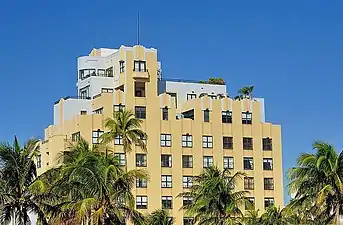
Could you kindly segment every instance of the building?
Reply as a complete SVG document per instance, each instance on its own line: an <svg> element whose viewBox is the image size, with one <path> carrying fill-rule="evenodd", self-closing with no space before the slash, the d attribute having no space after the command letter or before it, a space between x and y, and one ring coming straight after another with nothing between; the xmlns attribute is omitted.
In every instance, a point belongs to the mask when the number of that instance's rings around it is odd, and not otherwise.
<svg viewBox="0 0 343 225"><path fill-rule="evenodd" d="M58 163L57 158L58 154L65 149L70 141L75 141L80 135L90 143L97 144L97 139L104 131L102 120L112 116L113 112L123 107L133 110L138 118L144 120L142 128L148 135L147 146L149 152L145 153L136 145L134 151L125 157L120 140L114 140L115 149L122 163L127 163L127 169L146 168L151 176L148 182L137 181L137 186L133 191L136 196L136 207L144 213L163 207L170 208L170 214L176 219L175 224L187 224L187 220L180 209L184 200L175 197L192 185L192 176L201 173L203 168L214 164L221 168L229 168L233 171L244 171L248 177L239 182L236 188L250 190L249 199L254 203L256 208L262 210L272 204L283 207L282 151L280 126L265 122L264 99L254 99L234 100L227 97L226 86L200 83L194 81L172 80L164 79L161 74L161 64L158 60L156 49L139 46L128 47L122 46L118 49L93 49L88 56L78 57L77 97L65 97L54 103L54 124L45 129L45 136L42 145L42 152L39 164L41 172Z"/></svg>

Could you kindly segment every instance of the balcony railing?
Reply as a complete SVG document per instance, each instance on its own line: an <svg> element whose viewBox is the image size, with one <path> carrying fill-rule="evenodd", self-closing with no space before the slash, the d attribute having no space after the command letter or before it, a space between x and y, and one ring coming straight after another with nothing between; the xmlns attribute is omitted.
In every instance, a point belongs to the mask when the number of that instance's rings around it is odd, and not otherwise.
<svg viewBox="0 0 343 225"><path fill-rule="evenodd" d="M93 77L113 77L113 74L109 74L96 72L92 72L92 73L86 75L80 76L80 80L83 80L87 78L92 76Z"/></svg>
<svg viewBox="0 0 343 225"><path fill-rule="evenodd" d="M60 98L65 100L69 99L78 99L91 100L91 97L81 96L68 96ZM56 101L55 102L54 104L58 104L60 100Z"/></svg>

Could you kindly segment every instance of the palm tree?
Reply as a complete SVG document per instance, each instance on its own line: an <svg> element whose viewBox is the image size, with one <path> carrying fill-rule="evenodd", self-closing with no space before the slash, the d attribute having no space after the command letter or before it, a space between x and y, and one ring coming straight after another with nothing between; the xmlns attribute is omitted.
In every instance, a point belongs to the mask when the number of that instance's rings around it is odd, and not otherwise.
<svg viewBox="0 0 343 225"><path fill-rule="evenodd" d="M250 225L260 225L261 223L261 218L259 216L259 210L248 210L246 213L245 218L244 216L244 221L245 223L243 224Z"/></svg>
<svg viewBox="0 0 343 225"><path fill-rule="evenodd" d="M309 203L309 208L315 207L318 217L325 213L325 217L329 220L334 219L339 225L340 215L342 211L343 203L343 185L342 181L343 177L343 154L342 152L338 155L333 146L324 142L317 141L313 144L313 148L316 152L312 154L308 153L304 153L300 155L297 161L297 166L291 169L288 174L290 181L289 187L291 193L297 193L292 203L293 207L301 206L305 202Z"/></svg>
<svg viewBox="0 0 343 225"><path fill-rule="evenodd" d="M95 148L91 148L83 138L79 142L71 146L70 151L64 161L65 163L58 168L60 174L58 179L55 183L54 192L65 200L59 203L57 211L51 215L51 223L56 224L107 224L105 225L123 224L126 220L130 220L137 224L143 223L143 216L134 209L135 205L135 200L131 191L137 179L147 178L147 174L143 171L137 170L123 171L118 164L117 159L112 156L105 156L102 151Z"/></svg>
<svg viewBox="0 0 343 225"><path fill-rule="evenodd" d="M168 212L164 211L166 210L159 209L154 211L150 214L147 216L146 221L147 225L172 225L173 223L173 218L171 217L169 217Z"/></svg>
<svg viewBox="0 0 343 225"><path fill-rule="evenodd" d="M290 218L286 216L284 211L279 208L281 207L270 206L266 211L261 217L261 223L259 224L266 225L289 225L294 224L292 218Z"/></svg>
<svg viewBox="0 0 343 225"><path fill-rule="evenodd" d="M238 90L238 96L235 97L236 100L247 99L253 99L253 95L252 95L254 88L254 86L248 86L244 87Z"/></svg>
<svg viewBox="0 0 343 225"><path fill-rule="evenodd" d="M16 137L15 138L13 145L6 143L0 144L0 224L4 224L7 225L11 223L19 225L23 224L27 225L31 224L29 214L36 214L38 222L44 225L47 224L47 221L44 210L47 206L46 200L48 196L42 192L42 183L36 179L37 177L36 166L33 159L39 154L39 139L29 139L23 147L21 147Z"/></svg>
<svg viewBox="0 0 343 225"><path fill-rule="evenodd" d="M204 225L216 224L220 225L239 224L243 218L243 214L240 208L245 202L246 191L234 191L234 186L237 180L242 178L243 174L239 172L235 173L232 177L228 169L220 170L216 167L205 168L200 176L194 176L193 185L190 190L190 192L181 193L178 197L189 197L194 200L191 204L181 207L185 209L187 214L194 216L194 221Z"/></svg>

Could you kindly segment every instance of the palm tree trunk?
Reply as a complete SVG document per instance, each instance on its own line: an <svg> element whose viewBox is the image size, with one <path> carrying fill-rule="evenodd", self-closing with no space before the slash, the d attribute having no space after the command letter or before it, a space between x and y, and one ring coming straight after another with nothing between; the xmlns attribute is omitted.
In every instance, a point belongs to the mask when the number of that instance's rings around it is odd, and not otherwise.
<svg viewBox="0 0 343 225"><path fill-rule="evenodd" d="M340 225L340 207L338 204L336 211L336 224L339 225Z"/></svg>

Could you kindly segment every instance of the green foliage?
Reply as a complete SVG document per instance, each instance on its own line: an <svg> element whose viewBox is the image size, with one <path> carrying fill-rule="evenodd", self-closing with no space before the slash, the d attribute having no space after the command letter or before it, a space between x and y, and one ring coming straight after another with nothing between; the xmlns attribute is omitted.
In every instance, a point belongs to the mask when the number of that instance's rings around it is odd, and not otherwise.
<svg viewBox="0 0 343 225"><path fill-rule="evenodd" d="M210 78L206 81L202 80L199 81L199 83L204 84L208 84L221 85L225 85L225 80L222 78L217 77L219 78L212 77L214 78Z"/></svg>
<svg viewBox="0 0 343 225"><path fill-rule="evenodd" d="M248 99L253 99L253 95L252 94L254 90L254 86L248 86L244 87L238 90L238 95L233 99L237 100Z"/></svg>
<svg viewBox="0 0 343 225"><path fill-rule="evenodd" d="M172 225L174 220L172 217L169 217L168 212L164 210L161 209L153 211L151 214L150 214L147 216L146 221L146 225Z"/></svg>

